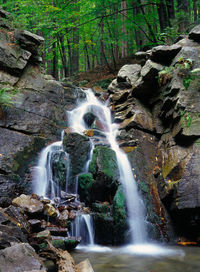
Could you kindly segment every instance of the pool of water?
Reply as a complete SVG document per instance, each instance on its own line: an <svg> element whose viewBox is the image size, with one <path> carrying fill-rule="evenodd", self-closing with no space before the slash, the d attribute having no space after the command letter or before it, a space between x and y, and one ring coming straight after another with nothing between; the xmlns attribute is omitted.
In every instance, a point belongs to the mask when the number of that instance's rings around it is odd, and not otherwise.
<svg viewBox="0 0 200 272"><path fill-rule="evenodd" d="M130 246L118 248L98 247L99 246L89 247L81 247L73 252L72 255L76 263L78 263L88 258L92 265L95 272L163 272L200 272L200 248L196 247L166 247L151 245L145 246Z"/></svg>

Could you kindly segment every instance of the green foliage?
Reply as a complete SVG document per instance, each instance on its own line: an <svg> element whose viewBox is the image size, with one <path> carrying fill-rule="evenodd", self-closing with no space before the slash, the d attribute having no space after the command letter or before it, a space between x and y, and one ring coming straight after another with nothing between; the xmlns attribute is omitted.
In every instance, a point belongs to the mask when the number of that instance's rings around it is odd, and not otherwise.
<svg viewBox="0 0 200 272"><path fill-rule="evenodd" d="M14 90L9 89L11 88L5 88L7 87L0 89L0 105L3 106L11 106L15 101L18 95L18 90L14 89Z"/></svg>

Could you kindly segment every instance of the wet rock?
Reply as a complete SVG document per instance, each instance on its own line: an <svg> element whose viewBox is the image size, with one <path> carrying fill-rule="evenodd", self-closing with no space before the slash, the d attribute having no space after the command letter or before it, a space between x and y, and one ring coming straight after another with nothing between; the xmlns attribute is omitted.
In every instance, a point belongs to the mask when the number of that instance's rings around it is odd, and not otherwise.
<svg viewBox="0 0 200 272"><path fill-rule="evenodd" d="M191 39L197 42L200 42L200 25L195 26L190 32L189 35L189 39Z"/></svg>
<svg viewBox="0 0 200 272"><path fill-rule="evenodd" d="M82 172L84 169L86 163L89 158L90 143L88 137L81 135L77 133L69 133L64 136L63 142L64 150L69 154L70 164L70 174L69 187L74 187L75 185L75 176Z"/></svg>
<svg viewBox="0 0 200 272"><path fill-rule="evenodd" d="M6 272L8 272L13 271L11 272L27 271L34 270L41 270L46 271L41 261L35 251L28 243L22 244L16 243L16 244L3 250L0 250L0 265L1 271Z"/></svg>
<svg viewBox="0 0 200 272"><path fill-rule="evenodd" d="M58 215L58 211L53 207L54 206L50 204L46 204L44 207L46 214L51 217L57 217Z"/></svg>
<svg viewBox="0 0 200 272"><path fill-rule="evenodd" d="M107 203L92 203L92 210L99 213L106 213L111 212L111 208L109 203L105 202Z"/></svg>
<svg viewBox="0 0 200 272"><path fill-rule="evenodd" d="M114 195L118 184L119 173L116 156L115 152L109 148L108 148L104 146L99 146L94 149L93 154L92 160L89 167L89 170L93 175L95 182L92 186L91 192L91 199L93 203L95 200L104 201L109 200L109 197Z"/></svg>
<svg viewBox="0 0 200 272"><path fill-rule="evenodd" d="M46 230L50 231L51 236L66 236L67 234L68 229L67 228L53 227L47 227Z"/></svg>
<svg viewBox="0 0 200 272"><path fill-rule="evenodd" d="M40 220L36 219L32 219L28 220L28 221L30 225L31 229L32 234L33 233L42 231L41 230L41 226L42 224Z"/></svg>
<svg viewBox="0 0 200 272"><path fill-rule="evenodd" d="M65 211L62 211L56 219L57 224L62 227L65 228L66 228L68 224L67 221L69 217L69 213L68 210L63 210Z"/></svg>
<svg viewBox="0 0 200 272"><path fill-rule="evenodd" d="M45 230L40 232L36 234L35 238L36 238L38 242L41 242L48 239L49 241L51 239L51 235L49 230L47 229Z"/></svg>
<svg viewBox="0 0 200 272"><path fill-rule="evenodd" d="M52 243L54 247L63 249L64 250L73 251L71 250L75 249L80 242L81 241L81 237L60 237L54 236L56 237L52 237Z"/></svg>
<svg viewBox="0 0 200 272"><path fill-rule="evenodd" d="M83 117L84 122L85 122L89 129L91 127L94 122L96 118L96 116L91 112L86 113Z"/></svg>
<svg viewBox="0 0 200 272"><path fill-rule="evenodd" d="M69 213L69 218L70 220L74 220L76 218L77 212L75 210L71 210Z"/></svg>
<svg viewBox="0 0 200 272"><path fill-rule="evenodd" d="M78 192L80 196L80 200L86 203L86 204L91 203L92 186L95 181L92 174L90 173L86 173L84 174L80 174L78 180Z"/></svg>
<svg viewBox="0 0 200 272"><path fill-rule="evenodd" d="M162 45L154 47L151 51L151 59L155 62L157 62L166 65L170 65L170 64L174 58L178 53L181 49L182 47L179 45L175 44L170 46L164 45Z"/></svg>
<svg viewBox="0 0 200 272"><path fill-rule="evenodd" d="M22 194L21 196L16 198L12 200L13 205L21 208L25 211L31 214L36 213L40 213L42 212L44 207L42 203L39 201L35 199L31 198L31 196Z"/></svg>
<svg viewBox="0 0 200 272"><path fill-rule="evenodd" d="M113 213L114 231L114 239L116 244L123 244L125 240L128 237L125 237L125 234L128 228L127 222L126 207L125 197L123 191L122 186L119 186L113 200Z"/></svg>

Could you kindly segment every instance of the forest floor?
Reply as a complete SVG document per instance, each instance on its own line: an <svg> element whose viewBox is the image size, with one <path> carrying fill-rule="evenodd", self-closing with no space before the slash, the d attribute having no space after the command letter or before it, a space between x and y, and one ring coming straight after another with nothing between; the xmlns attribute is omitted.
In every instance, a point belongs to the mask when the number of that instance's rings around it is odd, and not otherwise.
<svg viewBox="0 0 200 272"><path fill-rule="evenodd" d="M94 69L78 73L78 74L74 76L74 82L77 83L88 81L84 83L86 84L82 84L82 86L89 88L96 86L99 86L104 89L104 85L105 86L109 83L115 78L116 78L118 72L123 65L128 64L132 64L136 63L136 61L134 57L126 57L128 58L119 59L119 61L117 63L115 68L113 68L114 66L113 64L109 64L112 69L108 68L109 67L105 65L103 66L96 66Z"/></svg>

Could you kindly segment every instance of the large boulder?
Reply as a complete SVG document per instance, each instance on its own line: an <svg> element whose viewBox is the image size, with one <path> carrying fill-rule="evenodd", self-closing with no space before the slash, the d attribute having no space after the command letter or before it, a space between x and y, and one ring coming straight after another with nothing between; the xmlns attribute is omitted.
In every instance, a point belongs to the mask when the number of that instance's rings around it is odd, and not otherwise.
<svg viewBox="0 0 200 272"><path fill-rule="evenodd" d="M30 270L43 271L43 272L48 271L44 267L41 260L39 258L34 249L27 243L15 243L14 245L3 250L0 250L0 265L1 271L5 272L9 272L11 271L15 272L30 271Z"/></svg>
<svg viewBox="0 0 200 272"><path fill-rule="evenodd" d="M200 42L200 25L195 26L192 30L191 30L189 34L189 38L197 42Z"/></svg>
<svg viewBox="0 0 200 272"><path fill-rule="evenodd" d="M63 140L63 146L65 151L69 154L70 166L70 175L68 184L71 189L73 190L75 185L77 175L85 171L86 164L89 158L90 148L90 143L89 138L83 135L81 135L77 133L71 132L73 133L66 133Z"/></svg>
<svg viewBox="0 0 200 272"><path fill-rule="evenodd" d="M119 173L116 155L114 151L111 149L105 146L97 146L94 150L92 160L89 167L89 172L91 172L95 181L92 186L92 191L91 198L93 202L96 200L103 201L110 200L108 199L113 198L113 197L116 191L118 185Z"/></svg>

